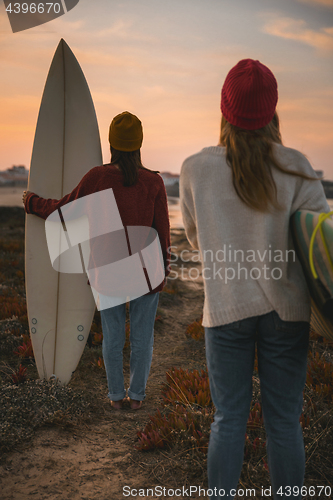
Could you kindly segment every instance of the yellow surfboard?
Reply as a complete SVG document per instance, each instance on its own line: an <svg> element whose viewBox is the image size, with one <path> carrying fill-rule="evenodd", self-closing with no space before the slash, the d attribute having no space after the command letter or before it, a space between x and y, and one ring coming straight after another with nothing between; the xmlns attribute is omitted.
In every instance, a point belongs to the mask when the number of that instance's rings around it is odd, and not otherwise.
<svg viewBox="0 0 333 500"><path fill-rule="evenodd" d="M301 263L311 296L312 303L311 326L315 332L333 341L333 216L333 212L330 214L322 214L304 210L299 210L291 217L291 228L296 251L299 259Z"/></svg>

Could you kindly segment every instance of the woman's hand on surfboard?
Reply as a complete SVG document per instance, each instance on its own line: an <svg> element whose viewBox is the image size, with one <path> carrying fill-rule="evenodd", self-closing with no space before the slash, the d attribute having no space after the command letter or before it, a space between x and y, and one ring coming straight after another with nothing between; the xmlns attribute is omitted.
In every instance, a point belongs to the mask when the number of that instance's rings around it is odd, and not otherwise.
<svg viewBox="0 0 333 500"><path fill-rule="evenodd" d="M30 192L31 191L24 191L23 194L22 198L23 204L25 204L25 200L27 196Z"/></svg>

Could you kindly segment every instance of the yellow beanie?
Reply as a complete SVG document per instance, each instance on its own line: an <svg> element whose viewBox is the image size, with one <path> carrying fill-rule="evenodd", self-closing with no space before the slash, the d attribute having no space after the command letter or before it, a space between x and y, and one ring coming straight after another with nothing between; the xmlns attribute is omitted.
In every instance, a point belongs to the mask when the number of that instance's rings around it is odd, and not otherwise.
<svg viewBox="0 0 333 500"><path fill-rule="evenodd" d="M109 144L115 149L121 151L134 151L140 149L143 141L143 131L141 121L134 115L126 111L114 117L110 125L109 134Z"/></svg>

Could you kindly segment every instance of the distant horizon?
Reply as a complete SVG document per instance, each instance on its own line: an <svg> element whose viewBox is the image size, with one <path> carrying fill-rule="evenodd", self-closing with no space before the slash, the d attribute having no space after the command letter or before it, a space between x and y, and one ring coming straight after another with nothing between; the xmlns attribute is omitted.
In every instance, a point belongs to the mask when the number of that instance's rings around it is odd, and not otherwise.
<svg viewBox="0 0 333 500"><path fill-rule="evenodd" d="M15 164L11 164L13 165L4 170L0 170L0 174L7 171L9 169L15 167L21 167L21 166L25 167L26 171L29 172L30 170L30 168L26 167L26 165ZM159 174L168 173L174 175L180 175L180 172L176 172L169 170L164 170L159 172L161 173ZM333 182L333 173L332 175L332 179L329 179L325 177L325 172L322 180ZM322 170L317 170L315 169L316 172L322 172ZM0 185L1 187L1 182Z"/></svg>

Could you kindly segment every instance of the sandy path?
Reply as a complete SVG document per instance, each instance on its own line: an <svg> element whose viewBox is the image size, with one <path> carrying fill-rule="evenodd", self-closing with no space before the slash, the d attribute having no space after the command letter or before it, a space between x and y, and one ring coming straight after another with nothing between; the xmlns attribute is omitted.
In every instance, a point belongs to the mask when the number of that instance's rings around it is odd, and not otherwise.
<svg viewBox="0 0 333 500"><path fill-rule="evenodd" d="M33 441L33 447L12 456L5 466L0 468L0 475L2 486L1 496L3 500L20 500L24 498L31 497L37 500L51 499L72 500L77 498L91 500L96 499L119 498L119 492L123 484L128 483L123 470L119 466L127 457L131 450L129 446L112 437L112 425L104 424L84 435L78 435L56 429L42 429Z"/></svg>
<svg viewBox="0 0 333 500"><path fill-rule="evenodd" d="M140 411L123 410L119 412L112 410L106 396L107 392L106 381L102 378L96 387L89 386L101 406L102 415L88 424L66 428L46 427L37 431L35 436L32 440L17 447L15 451L8 453L0 463L0 500L22 500L30 497L36 500L111 500L118 500L136 497L123 495L124 485L134 489L151 488L158 484L170 488L181 488L188 480L188 473L177 466L170 474L168 458L164 457L164 450L158 453L139 453L134 446L137 442L136 432L143 429L149 420L149 415L154 415L161 402L161 384L165 382L165 372L173 366L192 369L202 367L204 362L204 351L202 343L188 340L185 334L186 326L201 315L203 294L201 279L196 283L186 280L186 272L183 280L177 280L181 295L160 297L159 307L163 310L163 323L156 327L153 362L147 388L147 397ZM189 246L183 232L179 231L173 237L174 250L178 253ZM73 377L73 387L80 389L83 383L84 371ZM162 496L149 495L149 499L156 500ZM128 359L124 365L128 372ZM166 495L164 499L177 498ZM203 486L198 480L195 484Z"/></svg>
<svg viewBox="0 0 333 500"><path fill-rule="evenodd" d="M133 447L137 443L136 430L142 430L159 405L161 383L165 382L165 372L172 366L195 367L202 364L203 352L198 353L199 345L195 346L196 353L190 350L183 333L190 320L200 312L200 302L188 300L183 297L181 306L176 306L172 313L178 318L177 326L170 316L165 319L162 331L156 334L152 368L147 387L147 399L139 412L125 410L118 412L112 410L106 400L102 403L105 410L105 417L101 420L88 425L66 429L52 427L40 429L31 442L19 446L16 451L9 453L0 466L1 500L22 500L26 498L37 500L118 500L135 496L123 496L123 488L127 486L136 490L152 488L157 484L167 487L181 487L186 480L182 473L174 480L163 473L163 482L156 481L154 470L161 458L154 453L140 453ZM102 391L106 394L106 387L96 387L96 397ZM162 497L149 495L148 499L155 500ZM164 499L173 498L166 495Z"/></svg>

